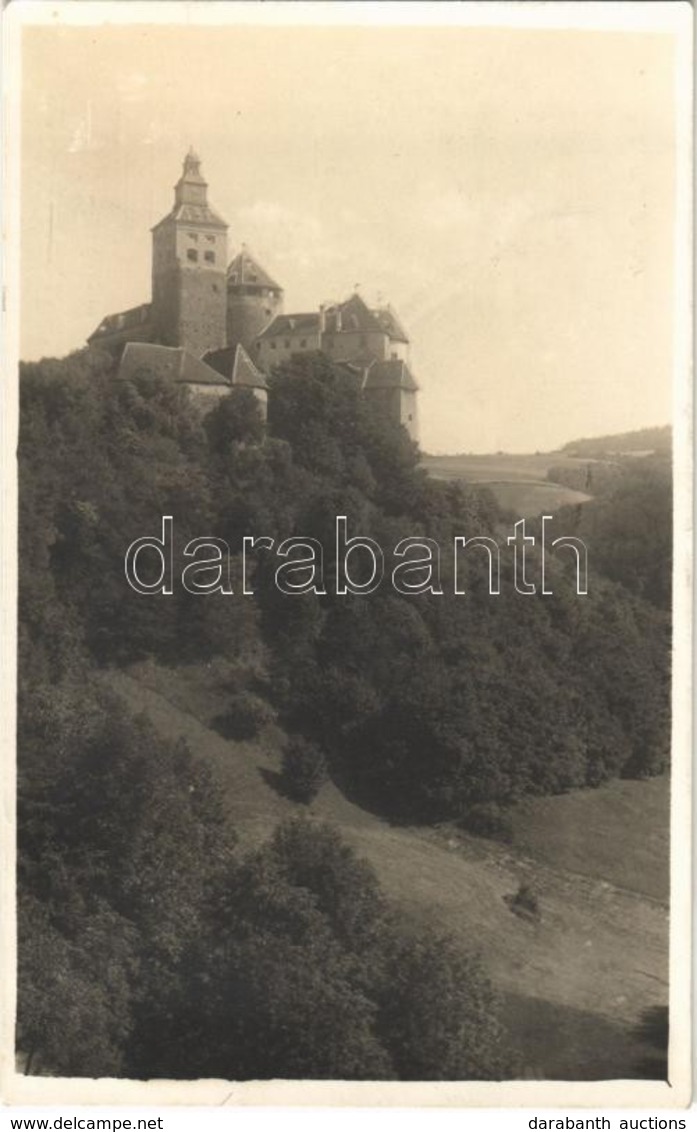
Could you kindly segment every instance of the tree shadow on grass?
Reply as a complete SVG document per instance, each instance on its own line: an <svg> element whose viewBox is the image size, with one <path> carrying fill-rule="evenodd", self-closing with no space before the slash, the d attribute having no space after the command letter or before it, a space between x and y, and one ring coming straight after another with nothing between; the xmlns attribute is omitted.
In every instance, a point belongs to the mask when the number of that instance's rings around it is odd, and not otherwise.
<svg viewBox="0 0 697 1132"><path fill-rule="evenodd" d="M258 733L259 727L257 723L241 717L233 711L228 711L216 715L210 722L210 727L226 740L247 741L254 739Z"/></svg>
<svg viewBox="0 0 697 1132"><path fill-rule="evenodd" d="M277 794L281 797L297 804L299 800L289 788L284 776L280 772L259 766L258 770L260 775L266 784Z"/></svg>
<svg viewBox="0 0 697 1132"><path fill-rule="evenodd" d="M521 1076L526 1079L583 1081L629 1079L666 1080L666 1063L659 1043L667 1038L667 1013L661 1008L647 1008L637 1026L626 1025L602 1015L532 996L526 996L510 992L503 995L504 1019L522 1069ZM644 1042L657 1047L656 1053L641 1048Z"/></svg>
<svg viewBox="0 0 697 1132"><path fill-rule="evenodd" d="M643 1076L653 1079L668 1080L668 1057L669 1023L668 1007L664 1006L653 1006L644 1011L635 1029L635 1036L650 1049L646 1056L639 1061L637 1067Z"/></svg>

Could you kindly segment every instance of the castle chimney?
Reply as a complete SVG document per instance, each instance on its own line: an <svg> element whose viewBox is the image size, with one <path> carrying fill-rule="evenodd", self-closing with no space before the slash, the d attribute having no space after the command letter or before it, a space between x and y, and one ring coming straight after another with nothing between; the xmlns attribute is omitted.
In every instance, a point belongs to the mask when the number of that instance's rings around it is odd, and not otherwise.
<svg viewBox="0 0 697 1132"><path fill-rule="evenodd" d="M320 335L323 335L326 331L326 305L322 303L319 308L319 325Z"/></svg>

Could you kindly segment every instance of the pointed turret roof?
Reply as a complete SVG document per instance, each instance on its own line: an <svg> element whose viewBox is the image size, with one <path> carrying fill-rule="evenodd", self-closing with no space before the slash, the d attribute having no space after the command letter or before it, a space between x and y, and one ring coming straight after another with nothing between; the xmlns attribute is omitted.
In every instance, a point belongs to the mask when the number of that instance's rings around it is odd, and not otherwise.
<svg viewBox="0 0 697 1132"><path fill-rule="evenodd" d="M227 273L228 289L232 289L236 286L257 286L279 292L283 290L253 256L246 245L242 245L240 252L235 256L229 265Z"/></svg>

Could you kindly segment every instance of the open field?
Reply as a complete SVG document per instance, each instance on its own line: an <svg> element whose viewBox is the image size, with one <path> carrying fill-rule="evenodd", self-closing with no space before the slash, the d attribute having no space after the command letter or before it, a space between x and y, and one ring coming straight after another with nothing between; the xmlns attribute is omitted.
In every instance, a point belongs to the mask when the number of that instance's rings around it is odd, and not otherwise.
<svg viewBox="0 0 697 1132"><path fill-rule="evenodd" d="M529 454L464 454L436 456L424 456L423 464L431 474L440 478L462 478L474 482L490 482L494 481L515 482L523 480L534 481L544 481L549 467L564 466L575 467L589 462L566 456L560 452Z"/></svg>
<svg viewBox="0 0 697 1132"><path fill-rule="evenodd" d="M557 798L536 799L520 807L514 818L519 844L509 848L442 829L394 828L347 801L331 783L324 787L309 812L340 827L343 835L372 863L386 892L414 914L445 924L467 944L481 951L493 979L503 995L507 1022L528 1078L583 1079L637 1077L651 1052L636 1031L648 1011L666 1005L668 917L665 883L668 847L665 819L667 789L662 782L631 782ZM183 737L196 755L205 760L223 791L243 845L259 844L280 819L305 809L285 799L272 787L284 735L269 725L258 742L228 742L209 723L225 707L224 686L204 667L169 670L143 664L129 673L108 671L104 677L134 712L144 712L158 731L171 738ZM540 899L541 921L531 923L512 914L506 902L522 880L531 882ZM638 848L640 841L653 833L651 844Z"/></svg>
<svg viewBox="0 0 697 1132"><path fill-rule="evenodd" d="M492 491L501 507L513 511L520 517L531 517L544 511L553 512L562 506L586 502L591 497L564 485L545 480L549 467L586 465L588 461L575 459L559 453L541 454L513 454L430 456L424 457L422 464L435 479L458 480L485 485Z"/></svg>

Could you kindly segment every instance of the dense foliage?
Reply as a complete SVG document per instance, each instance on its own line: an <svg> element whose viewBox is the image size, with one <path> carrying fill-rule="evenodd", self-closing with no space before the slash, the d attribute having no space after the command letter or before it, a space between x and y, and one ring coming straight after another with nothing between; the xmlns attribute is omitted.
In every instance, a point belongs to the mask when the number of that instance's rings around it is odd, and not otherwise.
<svg viewBox="0 0 697 1132"><path fill-rule="evenodd" d="M672 470L669 455L648 455L609 461L598 461L573 467L549 469L548 478L591 493L592 499L584 506L564 509L559 515L568 533L580 536L592 550L594 564L597 570L660 609L670 611L673 550Z"/></svg>
<svg viewBox="0 0 697 1132"><path fill-rule="evenodd" d="M236 390L201 421L192 411L185 391L143 373L134 383L114 382L105 360L87 353L59 362L27 366L22 381L20 539L23 673L56 675L80 652L99 662L120 663L150 654L168 662L265 652L272 696L287 729L319 745L341 787L371 808L409 821L459 817L475 806L598 783L609 776L654 774L665 767L668 755L669 625L664 609L669 591L669 479L637 464L610 496L564 517L563 534L580 533L587 543L592 576L588 596L576 594L569 551L560 550L546 564L554 595L520 595L513 584L511 555L503 553L501 594L489 595L487 555L468 552L466 595L454 593L452 547L454 535L496 537L506 551L502 517L486 492L432 480L418 468L418 452L404 432L376 418L347 375L319 356L293 359L273 380L268 439L260 445L258 413L251 395ZM234 594L191 595L175 580L172 596L145 596L128 589L122 568L126 547L142 534L159 534L162 514L174 516L174 573L183 566L182 549L189 539L213 534L229 544ZM370 537L384 550L388 580L399 539L419 535L442 548L441 592L403 596L387 583L366 596L334 593L335 520L346 515L348 531ZM258 549L246 564L251 595L242 594L242 539L262 535L278 541L294 536L315 539L324 548L325 594L286 595L274 582L279 559L273 550ZM356 575L367 567L359 552L351 559ZM647 524L653 529L654 546L641 537ZM533 554L531 576L540 569Z"/></svg>
<svg viewBox="0 0 697 1132"><path fill-rule="evenodd" d="M211 777L185 747L163 743L143 720L129 720L120 702L88 682L65 682L22 695L20 706L19 1046L29 1071L78 1076L269 1078L497 1078L511 1071L497 1018L496 1000L481 967L446 934L401 920L383 897L374 874L330 827L299 820L280 825L271 841L254 853L238 853Z"/></svg>
<svg viewBox="0 0 697 1132"><path fill-rule="evenodd" d="M443 553L439 592L405 596L387 584L361 597L335 593L335 516L383 548L388 578L400 539L417 535L447 550L456 534L504 539L503 517L487 492L432 480L418 467L419 453L403 431L375 418L348 375L319 356L293 359L273 379L267 434L252 395L235 390L201 420L184 390L143 372L130 383L116 381L108 358L89 351L24 367L21 377L19 667L20 989L19 1044L31 1067L60 1073L245 1077L492 1078L508 1072L492 991L478 963L445 935L403 919L381 894L375 876L331 830L306 821L287 824L253 855L240 853L208 771L186 747L169 745L104 692L95 670L151 656L165 663L252 660L267 682L236 689L219 729L235 738L251 738L268 719L267 696L289 736L284 787L309 800L327 772L348 796L397 821L457 819L467 828L505 824L505 806L524 794L558 792L621 775L657 774L668 758L669 479L639 469L566 524L565 534L581 533L590 546L591 592L577 596L569 558L561 551L547 563L554 596L518 594L504 553L501 594L489 595L486 554L468 556L465 594L454 593L452 559ZM275 551L256 547L243 563L244 538L313 538L324 547L325 592L288 596L275 585ZM144 596L126 585L123 555L136 538L160 533L162 515L174 516L172 595ZM192 595L179 583L187 541L211 534L229 544L232 594ZM664 551L639 554L645 507ZM366 558L356 554L351 569L364 578Z"/></svg>

